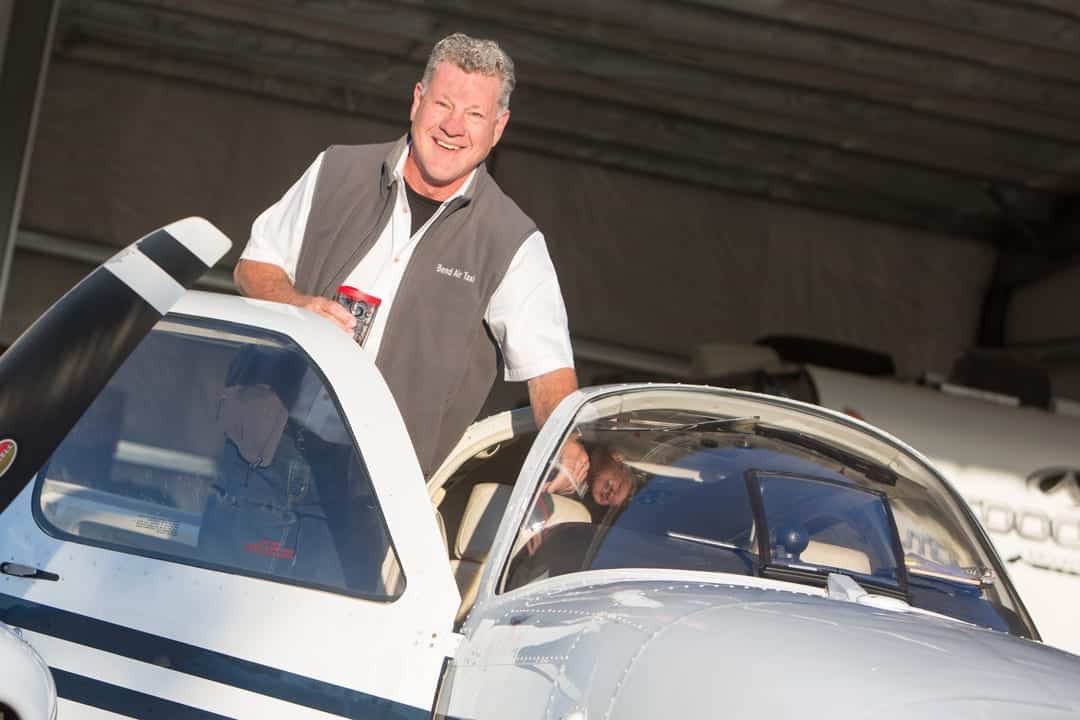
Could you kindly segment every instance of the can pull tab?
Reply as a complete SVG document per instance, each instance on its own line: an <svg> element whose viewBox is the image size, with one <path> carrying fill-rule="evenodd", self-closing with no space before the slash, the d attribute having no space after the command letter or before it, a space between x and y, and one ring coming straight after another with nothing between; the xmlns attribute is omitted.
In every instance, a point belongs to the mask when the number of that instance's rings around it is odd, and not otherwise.
<svg viewBox="0 0 1080 720"><path fill-rule="evenodd" d="M56 581L60 579L58 574L45 571L29 566L11 562L0 563L0 573L21 578L30 579Z"/></svg>

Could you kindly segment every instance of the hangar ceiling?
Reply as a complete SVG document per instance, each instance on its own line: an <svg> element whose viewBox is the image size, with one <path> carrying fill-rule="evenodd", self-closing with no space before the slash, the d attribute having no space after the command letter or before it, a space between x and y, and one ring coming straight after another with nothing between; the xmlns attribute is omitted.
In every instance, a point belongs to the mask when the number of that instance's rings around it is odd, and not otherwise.
<svg viewBox="0 0 1080 720"><path fill-rule="evenodd" d="M877 221L972 237L1059 264L1080 252L1080 6L1072 0L550 0L403 0L385 3L339 0L65 0L57 29L56 57L154 74L400 123L433 39L456 30L499 39L518 64L519 83L505 145Z"/></svg>

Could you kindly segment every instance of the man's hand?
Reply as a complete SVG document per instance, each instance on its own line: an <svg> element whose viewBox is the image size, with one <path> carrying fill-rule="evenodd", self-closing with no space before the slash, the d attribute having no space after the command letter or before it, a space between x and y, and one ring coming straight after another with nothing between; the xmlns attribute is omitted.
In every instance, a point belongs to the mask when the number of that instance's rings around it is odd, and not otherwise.
<svg viewBox="0 0 1080 720"><path fill-rule="evenodd" d="M356 318L341 305L333 300L317 296L301 295L302 301L295 304L325 317L336 323L340 327L347 332L352 333L356 324Z"/></svg>
<svg viewBox="0 0 1080 720"><path fill-rule="evenodd" d="M295 289L286 272L276 265L249 260L240 260L234 271L234 279L238 288L244 296L287 303L308 309L331 320L345 331L351 333L357 320L342 306L330 299L300 293Z"/></svg>
<svg viewBox="0 0 1080 720"><path fill-rule="evenodd" d="M529 395L535 421L538 428L542 426L559 402L578 387L575 371L571 368L561 368L528 380ZM565 443L557 461L558 475L544 487L550 493L565 494L572 490L580 496L585 493L585 480L589 467L588 454L576 435Z"/></svg>
<svg viewBox="0 0 1080 720"><path fill-rule="evenodd" d="M554 494L568 494L571 490L580 498L586 493L586 479L590 465L588 454L578 438L574 437L565 442L555 466L558 472L554 478L545 485L545 491Z"/></svg>

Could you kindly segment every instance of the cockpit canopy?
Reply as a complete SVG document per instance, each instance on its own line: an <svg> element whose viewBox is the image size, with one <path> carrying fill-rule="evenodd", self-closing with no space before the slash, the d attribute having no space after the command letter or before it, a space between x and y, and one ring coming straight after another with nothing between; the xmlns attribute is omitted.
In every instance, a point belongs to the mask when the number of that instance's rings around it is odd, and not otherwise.
<svg viewBox="0 0 1080 720"><path fill-rule="evenodd" d="M994 556L960 500L930 468L903 447L858 425L812 409L726 391L666 388L602 395L583 406L549 465L518 535L501 584L506 591L543 578L586 570L620 568L659 568L727 573L777 579L824 587L830 573L846 574L871 593L894 597L915 606L976 624L1028 637L1034 636L1005 584L997 581ZM573 483L561 460L572 456L575 443L589 456L589 470L583 482Z"/></svg>

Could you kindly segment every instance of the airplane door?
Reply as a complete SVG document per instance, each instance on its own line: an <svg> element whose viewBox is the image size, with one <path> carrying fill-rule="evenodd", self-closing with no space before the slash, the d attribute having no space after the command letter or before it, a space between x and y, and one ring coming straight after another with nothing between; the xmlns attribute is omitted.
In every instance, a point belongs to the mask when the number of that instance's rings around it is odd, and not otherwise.
<svg viewBox="0 0 1080 720"><path fill-rule="evenodd" d="M0 620L18 627L54 670L62 717L428 717L444 662L457 643L451 625L458 598L416 462L388 392L377 376L358 378L354 359L337 348L305 345L306 317L294 316L296 327L280 333L225 319L239 299L206 297L179 304L179 311L207 310L202 316L170 315L138 346L37 475L0 517L0 546L8 565L0 576ZM350 383L336 384L331 379L348 368ZM357 353L343 333L342 346Z"/></svg>

